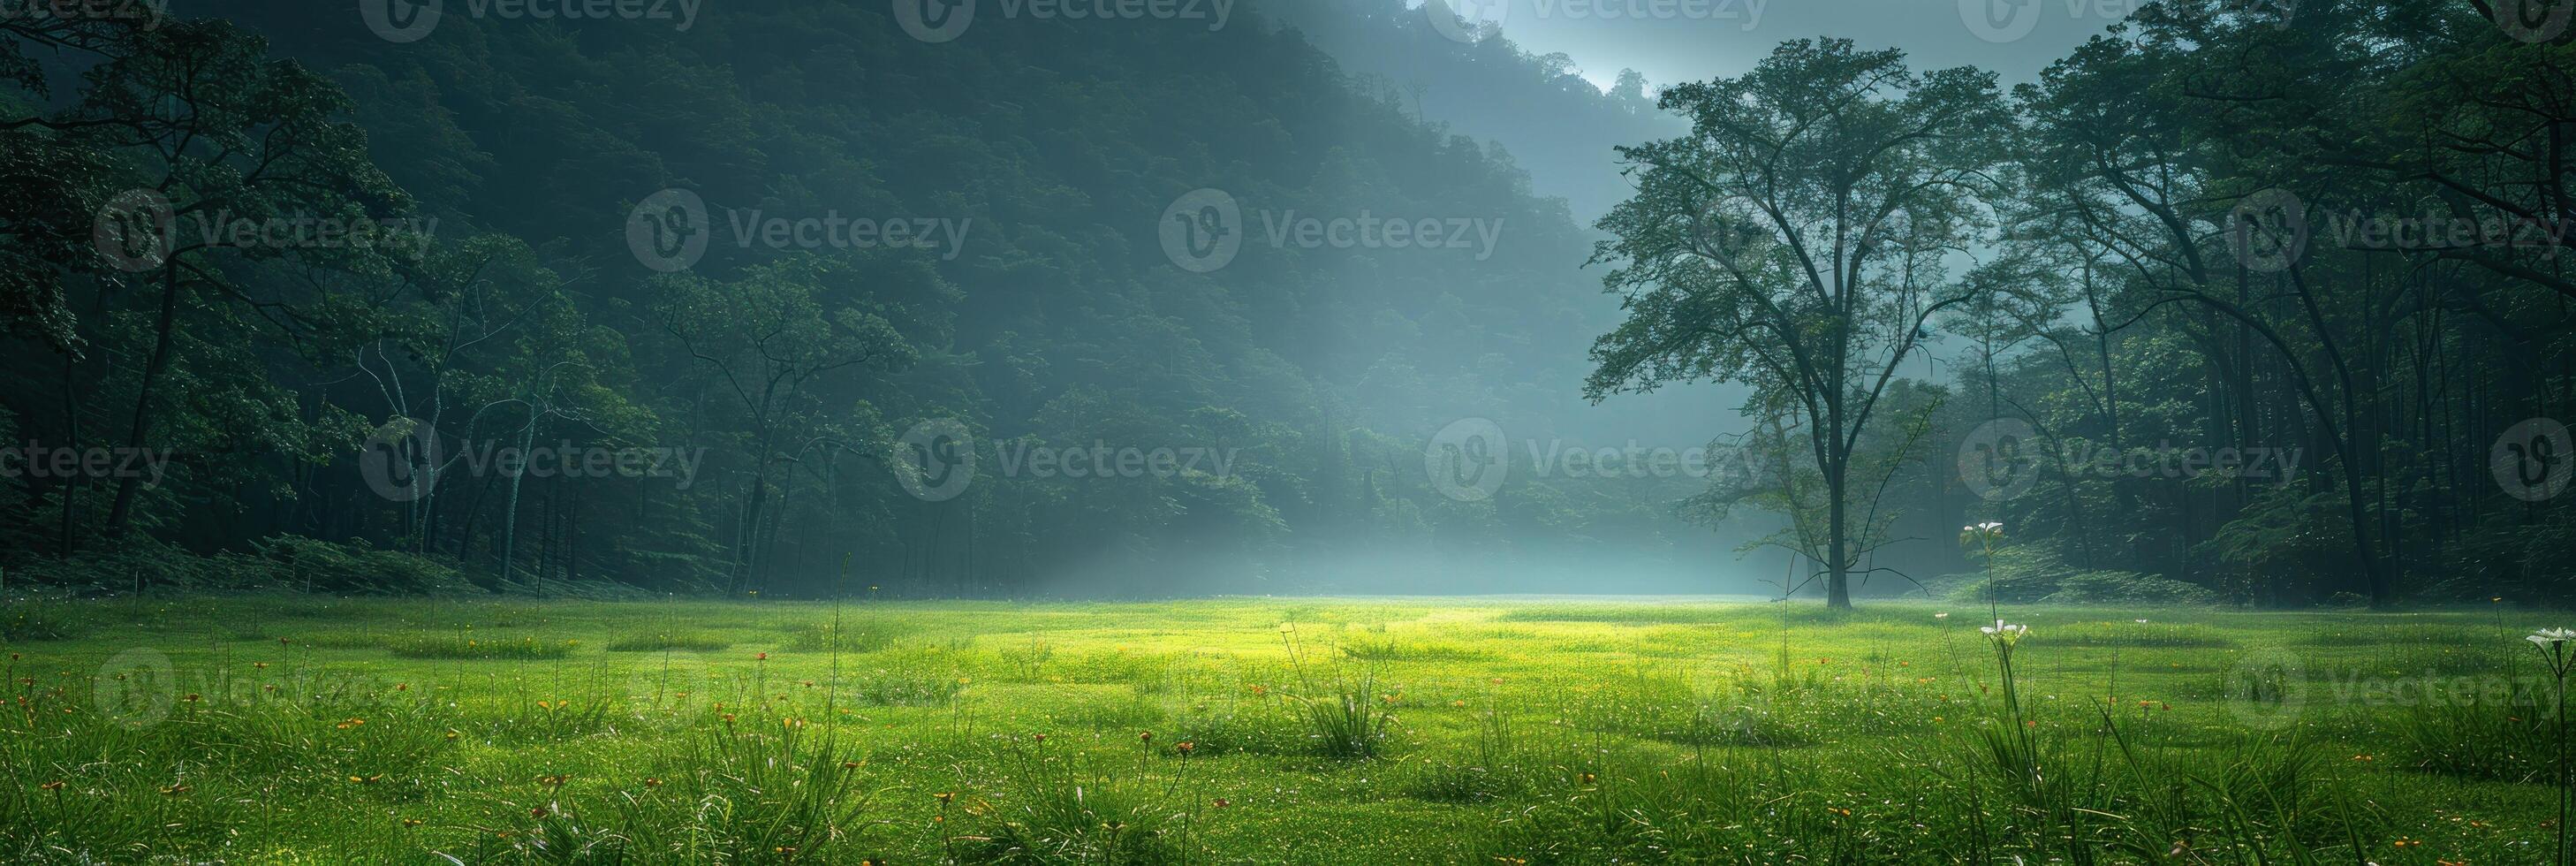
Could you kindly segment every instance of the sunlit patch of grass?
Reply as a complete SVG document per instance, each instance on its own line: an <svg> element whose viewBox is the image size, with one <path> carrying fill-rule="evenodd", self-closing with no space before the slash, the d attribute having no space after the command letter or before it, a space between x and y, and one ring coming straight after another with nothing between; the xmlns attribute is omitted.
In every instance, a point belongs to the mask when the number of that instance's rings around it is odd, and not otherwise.
<svg viewBox="0 0 2576 866"><path fill-rule="evenodd" d="M864 705L884 706L944 707L953 703L966 686L968 678L953 673L945 674L914 670L875 670L858 675L846 689L849 696Z"/></svg>
<svg viewBox="0 0 2576 866"><path fill-rule="evenodd" d="M1441 641L1360 638L1342 642L1339 646L1340 651L1352 659L1367 661L1443 661L1482 660L1494 657L1492 651L1454 642Z"/></svg>
<svg viewBox="0 0 2576 866"><path fill-rule="evenodd" d="M1186 855L1161 811L1149 808L1133 795L1097 780L1080 782L1052 774L1038 774L998 796L991 810L997 819L981 831L952 844L962 862L1046 866L1111 863L1151 866L1184 862Z"/></svg>
<svg viewBox="0 0 2576 866"><path fill-rule="evenodd" d="M1482 804L1502 799L1523 789L1526 783L1507 768L1488 767L1477 763L1446 760L1429 760L1417 764L1405 786L1407 796L1433 802L1457 804Z"/></svg>
<svg viewBox="0 0 2576 866"><path fill-rule="evenodd" d="M698 652L714 652L726 649L733 645L732 641L720 635L708 632L655 631L625 635L610 641L603 649L612 652L645 652L671 650Z"/></svg>
<svg viewBox="0 0 2576 866"><path fill-rule="evenodd" d="M348 630L323 630L307 632L293 636L280 636L280 640L292 645L321 649L368 649L383 648L424 638L416 635Z"/></svg>
<svg viewBox="0 0 2576 866"><path fill-rule="evenodd" d="M2318 647L2375 647L2438 646L2459 643L2463 636L2459 626L2361 621L2331 626L2297 636L2296 643Z"/></svg>
<svg viewBox="0 0 2576 866"><path fill-rule="evenodd" d="M433 849L473 863L1244 862L2229 862L2519 862L2546 846L2554 811L2537 707L2419 707L2347 694L2352 679L2533 680L2540 672L2518 635L2490 634L2484 612L2410 617L2151 611L2148 625L2103 608L2033 608L2020 659L2022 701L2050 786L2025 786L1976 755L1999 718L1993 648L1975 631L1984 611L1897 603L1831 616L1811 605L1241 599L1128 604L890 603L848 606L844 634L878 633L864 654L821 636L830 606L771 602L345 604L291 599L168 602L265 640L240 644L205 626L137 633L122 606L92 606L100 631L0 650L0 863L271 861L261 851L312 851L302 862L408 862ZM674 635L723 639L732 647L513 658L511 643L605 645ZM2391 643L2306 644L2302 637L2331 630L2389 635Z"/></svg>
<svg viewBox="0 0 2576 866"><path fill-rule="evenodd" d="M1568 622L1637 625L1697 624L1720 624L1744 618L1745 614L1740 609L1676 604L1660 605L1567 604L1563 605L1537 605L1513 608L1496 617L1497 622Z"/></svg>
<svg viewBox="0 0 2576 866"><path fill-rule="evenodd" d="M2151 620L2146 623L2111 621L2073 623L2050 628L2051 636L2071 645L2168 648L2179 649L2221 649L2237 646L2236 641L2205 625L2157 623Z"/></svg>
<svg viewBox="0 0 2576 866"><path fill-rule="evenodd" d="M541 640L532 637L510 638L481 638L462 636L421 636L387 642L386 648L398 657L416 659L543 660L566 658L578 645L578 640Z"/></svg>
<svg viewBox="0 0 2576 866"><path fill-rule="evenodd" d="M885 622L853 619L836 626L831 623L802 623L793 629L786 649L807 652L873 653L891 648L910 630Z"/></svg>

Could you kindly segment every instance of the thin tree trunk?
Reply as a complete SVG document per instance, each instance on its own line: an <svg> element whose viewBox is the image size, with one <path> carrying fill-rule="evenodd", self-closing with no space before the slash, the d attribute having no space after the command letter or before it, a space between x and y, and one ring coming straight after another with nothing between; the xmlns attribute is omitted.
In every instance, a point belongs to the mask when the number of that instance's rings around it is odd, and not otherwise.
<svg viewBox="0 0 2576 866"><path fill-rule="evenodd" d="M154 390L169 363L174 341L175 317L179 294L176 261L165 261L162 266L163 295L157 316L154 349L147 362L138 390L127 442L128 448L138 450L144 447L154 420L152 409ZM110 538L121 537L127 526L140 479L132 473L119 480L105 531Z"/></svg>

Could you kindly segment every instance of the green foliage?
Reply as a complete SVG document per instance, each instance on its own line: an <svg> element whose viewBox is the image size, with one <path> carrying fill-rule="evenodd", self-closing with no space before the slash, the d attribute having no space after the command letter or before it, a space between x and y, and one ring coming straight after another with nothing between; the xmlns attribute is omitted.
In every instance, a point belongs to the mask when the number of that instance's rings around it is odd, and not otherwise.
<svg viewBox="0 0 2576 866"><path fill-rule="evenodd" d="M397 657L420 659L457 659L512 660L558 659L569 656L575 648L576 641L541 640L531 637L510 638L494 636L443 635L418 637L389 642L386 647Z"/></svg>
<svg viewBox="0 0 2576 866"><path fill-rule="evenodd" d="M0 642L14 643L24 641L61 640L78 636L89 628L89 623L78 614L76 606L50 600L43 596L30 596L11 600L0 600Z"/></svg>
<svg viewBox="0 0 2576 866"><path fill-rule="evenodd" d="M1992 584L1985 572L1945 576L1934 584L1947 587L1943 597L1957 604L1985 603L1991 594L2006 604L2170 606L2213 604L2216 594L2200 586L2139 572L2074 568L2066 563L2059 551L2035 544L1998 547L1992 565Z"/></svg>
<svg viewBox="0 0 2576 866"><path fill-rule="evenodd" d="M966 685L957 674L929 670L898 669L872 671L854 675L849 694L862 705L942 707L953 704Z"/></svg>
<svg viewBox="0 0 2576 866"><path fill-rule="evenodd" d="M1042 774L1007 793L1001 819L976 838L962 842L961 857L965 862L1043 866L1094 863L1123 863L1151 866L1184 862L1185 857L1159 815L1111 786L1097 782L1082 783Z"/></svg>
<svg viewBox="0 0 2576 866"><path fill-rule="evenodd" d="M476 591L451 565L397 551L377 550L363 540L339 544L295 536L274 536L258 545L258 564L268 569L263 584L309 593L337 595L451 595Z"/></svg>
<svg viewBox="0 0 2576 866"><path fill-rule="evenodd" d="M700 631L661 631L626 635L609 642L603 649L612 652L648 652L670 650L681 650L695 652L714 652L726 649L734 644L731 640L717 634Z"/></svg>
<svg viewBox="0 0 2576 866"><path fill-rule="evenodd" d="M93 630L64 640L11 644L0 661L0 855L35 864L134 859L259 861L280 846L356 863L448 854L475 863L789 863L924 862L1293 862L1314 851L1370 862L1844 862L2159 861L2177 845L2206 862L2402 862L2405 856L2508 863L2550 836L2549 719L2532 704L2530 648L2491 626L2486 611L2405 616L2161 610L2145 625L2090 609L2029 607L2009 699L1976 624L1904 603L1828 617L1819 605L1666 603L1674 624L1621 622L1630 606L1462 600L1313 602L1304 619L1343 618L1354 636L1438 634L1473 656L1356 661L1334 651L1283 657L1275 600L1110 604L883 603L866 619L913 635L905 647L835 669L830 653L586 654L494 664L385 654L437 622L592 645L686 625L743 640L831 615L823 604L662 601L440 605L282 596L193 598L145 609L126 601L66 602ZM2491 703L2411 706L2368 682L2448 658L2443 678L2527 686ZM295 639L227 640L177 613L271 624ZM1037 632L1056 654L1035 668L994 651ZM2219 645L2296 648L2302 667L2265 666ZM1332 756L1333 737L1384 756L1373 762Z"/></svg>
<svg viewBox="0 0 2576 866"><path fill-rule="evenodd" d="M2403 745L2413 768L2432 773L2526 783L2547 783L2552 777L2556 732L2546 694L2534 695L2526 691L2497 702L2486 702L2474 696L2427 700L2390 715L2384 721Z"/></svg>
<svg viewBox="0 0 2576 866"><path fill-rule="evenodd" d="M890 623L871 619L854 619L836 624L826 623L800 624L791 636L788 648L804 652L874 653L892 648L904 632Z"/></svg>

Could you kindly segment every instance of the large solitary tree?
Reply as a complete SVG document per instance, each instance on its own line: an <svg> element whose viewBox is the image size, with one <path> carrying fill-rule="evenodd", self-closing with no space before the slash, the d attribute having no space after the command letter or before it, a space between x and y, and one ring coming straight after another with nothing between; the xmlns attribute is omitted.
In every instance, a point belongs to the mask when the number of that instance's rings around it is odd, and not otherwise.
<svg viewBox="0 0 2576 866"><path fill-rule="evenodd" d="M1850 578L1866 550L1866 518L1855 522L1855 496L1869 493L1853 471L1860 441L1905 357L1923 346L1934 315L1971 300L1977 285L1954 271L1957 263L1997 248L1988 196L2009 121L1990 73L1967 68L1912 73L1898 51L1857 51L1848 40L1789 41L1743 77L1681 85L1663 92L1659 106L1690 119L1689 135L1618 150L1636 194L1597 223L1614 237L1598 244L1593 261L1613 265L1604 287L1621 296L1629 319L1596 342L1586 394L1593 401L1681 382L1739 379L1756 387L1748 412L1781 425L1802 445L1799 464L1775 476L1794 488L1802 476L1819 479L1808 494L1790 496L1794 546L1820 567L1831 607L1849 607Z"/></svg>

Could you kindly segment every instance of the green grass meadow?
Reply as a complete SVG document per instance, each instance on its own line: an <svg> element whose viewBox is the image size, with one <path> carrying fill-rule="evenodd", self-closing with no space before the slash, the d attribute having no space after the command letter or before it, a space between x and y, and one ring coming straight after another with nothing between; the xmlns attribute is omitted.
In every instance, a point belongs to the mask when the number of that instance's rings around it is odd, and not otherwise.
<svg viewBox="0 0 2576 866"><path fill-rule="evenodd" d="M1472 599L1223 599L1153 603L486 603L233 597L49 605L11 611L0 741L0 862L312 864L1011 863L2546 863L2558 838L2553 682L2523 634L2557 620L2505 608L2410 614L2008 608L2004 618L2031 626L2004 682L1984 608L1883 602L1837 617L1813 605Z"/></svg>

